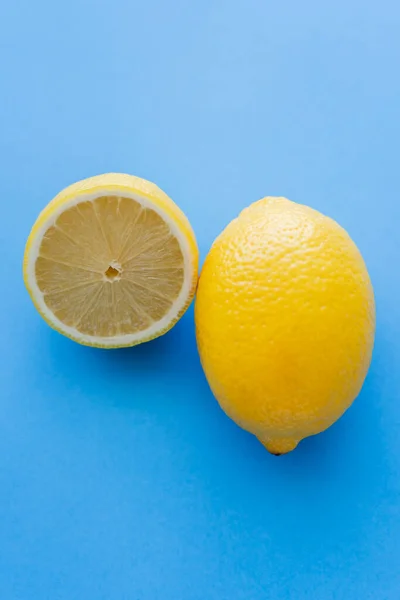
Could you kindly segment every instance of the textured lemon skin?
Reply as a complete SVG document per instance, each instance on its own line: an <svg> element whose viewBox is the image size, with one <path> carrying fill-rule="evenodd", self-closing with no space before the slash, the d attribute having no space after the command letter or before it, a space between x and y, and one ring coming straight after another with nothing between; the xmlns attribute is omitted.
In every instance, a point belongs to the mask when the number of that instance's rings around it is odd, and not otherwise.
<svg viewBox="0 0 400 600"><path fill-rule="evenodd" d="M373 348L375 325L375 306L372 286L361 255L349 236L335 221L308 207L294 203L284 198L267 197L246 208L238 218L231 222L214 243L206 259L199 281L195 309L196 333L201 361L211 389L225 412L240 426L256 435L271 453L279 454L291 451L301 439L325 430L341 416L359 393L368 370Z"/></svg>
<svg viewBox="0 0 400 600"><path fill-rule="evenodd" d="M63 189L43 210L38 217L29 235L25 248L23 263L23 276L25 285L36 308L48 325L59 332L82 345L109 349L133 346L157 338L170 330L183 315L191 303L195 294L198 280L198 265L199 255L195 235L185 214L158 186L151 182L135 176L121 173L109 173L91 177L77 182ZM149 336L145 336L136 342L127 344L103 344L84 341L57 329L41 310L29 283L28 268L29 256L38 233L46 222L51 220L53 215L62 205L67 204L73 198L99 192L112 192L122 195L124 191L133 192L151 201L153 205L157 207L175 222L181 232L188 242L190 249L192 268L192 280L189 294L186 302L174 319L164 328Z"/></svg>

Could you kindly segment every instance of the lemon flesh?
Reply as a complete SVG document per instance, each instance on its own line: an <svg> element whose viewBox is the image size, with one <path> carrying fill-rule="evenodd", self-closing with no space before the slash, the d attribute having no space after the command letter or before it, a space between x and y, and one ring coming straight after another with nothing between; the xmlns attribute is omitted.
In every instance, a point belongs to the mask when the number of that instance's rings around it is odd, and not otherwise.
<svg viewBox="0 0 400 600"><path fill-rule="evenodd" d="M39 217L27 242L24 263L24 279L36 307L49 324L62 333L83 344L105 347L131 346L158 336L170 329L186 309L193 297L196 285L198 253L194 235L186 218L177 206L154 184L132 176L117 174L109 174L89 179L69 187L56 197Z"/></svg>
<svg viewBox="0 0 400 600"><path fill-rule="evenodd" d="M312 209L281 198L266 198L253 204L232 221L216 240L205 261L199 282L195 309L196 331L201 361L211 388L225 412L242 427L256 435L272 454L281 454L293 450L301 439L323 431L341 416L359 393L370 364L375 331L375 311L373 291L366 267L357 248L348 235L336 222Z"/></svg>

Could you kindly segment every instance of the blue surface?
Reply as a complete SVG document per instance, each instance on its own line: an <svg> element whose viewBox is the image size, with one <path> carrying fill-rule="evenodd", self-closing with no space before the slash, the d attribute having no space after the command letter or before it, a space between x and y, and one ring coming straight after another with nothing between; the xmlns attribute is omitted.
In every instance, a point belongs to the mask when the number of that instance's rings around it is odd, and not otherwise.
<svg viewBox="0 0 400 600"><path fill-rule="evenodd" d="M2 3L0 48L1 276L0 319L0 600L322 600L398 600L400 596L400 286L399 115L400 7L397 0L322 2L318 0L275 2L264 0L164 1L106 0L15 0ZM202 259L219 231L241 208L264 195L284 195L330 214L349 230L365 257L376 291L378 327L373 363L363 391L349 412L326 433L303 442L295 452L279 459L270 456L254 438L239 429L219 410L202 374L195 345L192 309L166 337L128 351L103 352L81 347L51 331L37 315L22 284L21 263L25 239L40 209L65 185L91 175L113 170L134 173L159 183L187 213L197 233Z"/></svg>

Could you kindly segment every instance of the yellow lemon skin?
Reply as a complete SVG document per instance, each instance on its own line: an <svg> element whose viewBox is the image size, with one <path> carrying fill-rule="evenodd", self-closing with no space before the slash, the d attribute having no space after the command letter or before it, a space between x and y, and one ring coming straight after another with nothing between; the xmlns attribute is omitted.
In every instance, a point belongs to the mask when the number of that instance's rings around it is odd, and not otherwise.
<svg viewBox="0 0 400 600"><path fill-rule="evenodd" d="M360 392L370 364L375 333L375 307L372 285L361 254L345 230L333 220L306 206L297 204L284 198L266 197L250 206L231 222L215 241L205 261L199 281L195 308L196 334L201 361L211 389L225 412L239 425L255 435L272 454L282 454L293 450L302 439L325 430L341 416Z"/></svg>

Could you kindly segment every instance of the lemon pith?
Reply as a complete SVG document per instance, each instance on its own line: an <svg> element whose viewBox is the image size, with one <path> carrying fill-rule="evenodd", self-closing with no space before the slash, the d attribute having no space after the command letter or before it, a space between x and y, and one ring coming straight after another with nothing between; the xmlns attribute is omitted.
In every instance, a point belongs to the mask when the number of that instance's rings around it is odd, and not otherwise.
<svg viewBox="0 0 400 600"><path fill-rule="evenodd" d="M24 258L24 280L35 306L46 321L60 332L83 344L108 348L134 345L154 338L168 331L183 314L193 298L197 282L198 251L194 234L186 217L173 201L154 184L130 175L111 173L90 178L74 184L58 194L39 216L27 241Z"/></svg>
<svg viewBox="0 0 400 600"><path fill-rule="evenodd" d="M359 251L346 232L336 222L312 209L283 198L264 198L243 211L216 239L206 259L200 276L195 307L196 332L201 361L211 388L224 411L243 428L255 434L271 453L279 454L291 451L303 438L323 431L341 416L359 393L370 364L375 331L375 310L373 292L368 273Z"/></svg>

